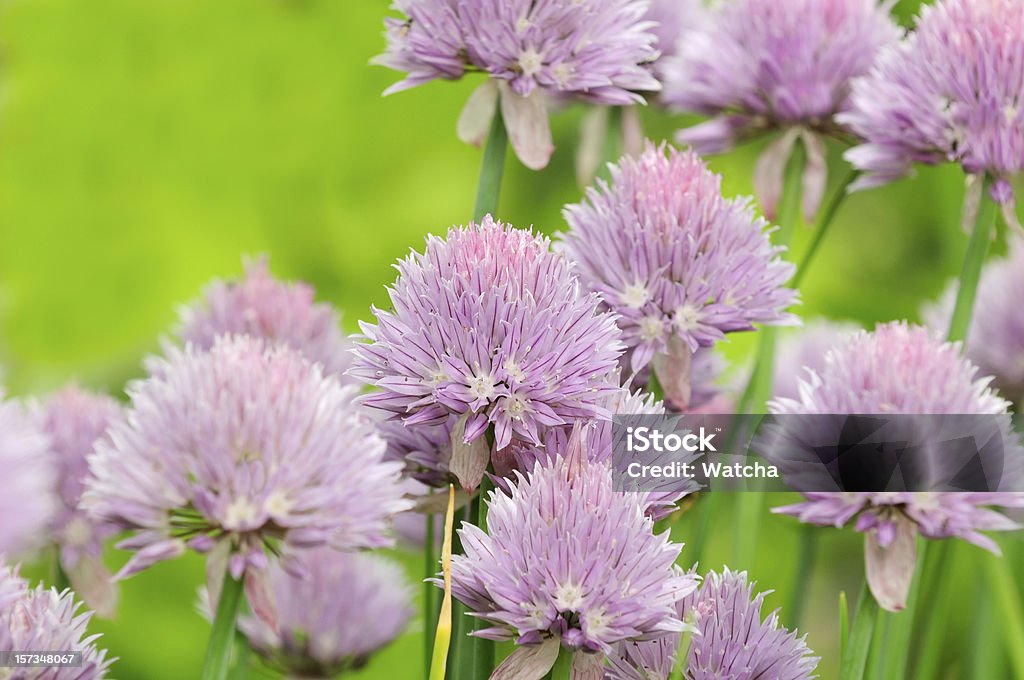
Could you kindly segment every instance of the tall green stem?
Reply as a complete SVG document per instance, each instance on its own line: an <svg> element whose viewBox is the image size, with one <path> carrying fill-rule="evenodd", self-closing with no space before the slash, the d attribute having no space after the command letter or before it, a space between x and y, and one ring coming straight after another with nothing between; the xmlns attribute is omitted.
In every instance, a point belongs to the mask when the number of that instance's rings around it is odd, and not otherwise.
<svg viewBox="0 0 1024 680"><path fill-rule="evenodd" d="M998 609L1002 618L1002 627L1004 640L1014 671L1014 677L1024 678L1024 605L1008 560L1003 557L994 555L984 555L985 571L993 602L999 603Z"/></svg>
<svg viewBox="0 0 1024 680"><path fill-rule="evenodd" d="M559 649L559 653L554 665L549 674L550 680L570 680L572 673L572 667L573 653L563 647Z"/></svg>
<svg viewBox="0 0 1024 680"><path fill-rule="evenodd" d="M817 550L817 538L821 529L812 525L804 524L800 528L797 568L795 574L789 605L784 614L790 622L791 628L795 629L799 627L804 604L808 596L809 581L813 571Z"/></svg>
<svg viewBox="0 0 1024 680"><path fill-rule="evenodd" d="M476 200L474 211L474 219L478 222L486 215L496 213L498 205L508 142L507 132L500 111L495 113L485 148L478 184Z"/></svg>
<svg viewBox="0 0 1024 680"><path fill-rule="evenodd" d="M762 327L753 372L737 407L737 413L763 413L766 403L772 395L777 334L775 327ZM806 152L801 144L796 144L788 164L782 198L778 214L779 230L776 237L777 245L788 246L794 230L800 207L802 181L806 165ZM763 493L755 491L739 493L738 529L735 534L734 548L735 564L743 568L750 568L755 554Z"/></svg>
<svg viewBox="0 0 1024 680"><path fill-rule="evenodd" d="M202 680L225 680L229 669L232 649L235 638L235 630L236 620L242 598L243 588L242 580L233 578L230 571L226 571L224 578L206 654L202 676Z"/></svg>
<svg viewBox="0 0 1024 680"><path fill-rule="evenodd" d="M473 673L471 677L476 678L485 678L489 676L495 667L495 642L487 639L475 637L472 641L471 653ZM487 504L485 500L486 494L490 487L490 482L486 476L482 481L476 501L476 513L475 517L477 526L485 530L487 525ZM471 626L474 631L481 630L490 624L475 617Z"/></svg>
<svg viewBox="0 0 1024 680"><path fill-rule="evenodd" d="M866 583L862 587L853 623L845 647L841 661L839 680L863 680L871 645L875 623L877 618L878 606L874 598L869 592Z"/></svg>
<svg viewBox="0 0 1024 680"><path fill-rule="evenodd" d="M437 563L435 552L435 518L433 514L427 514L426 521L425 553L423 595L424 633L424 676L429 678L434 639L436 631L436 624L435 597L436 586L427 580L436 575Z"/></svg>
<svg viewBox="0 0 1024 680"><path fill-rule="evenodd" d="M841 206L848 195L848 188L860 175L859 171L851 170L842 180L837 188L818 217L812 240L799 264L791 284L792 288L799 288L822 244Z"/></svg>
<svg viewBox="0 0 1024 680"><path fill-rule="evenodd" d="M988 195L992 180L987 174L984 178L979 205L974 220L967 251L960 276L958 289L947 337L949 341L966 341L969 329L980 276L995 220L996 208L995 204Z"/></svg>

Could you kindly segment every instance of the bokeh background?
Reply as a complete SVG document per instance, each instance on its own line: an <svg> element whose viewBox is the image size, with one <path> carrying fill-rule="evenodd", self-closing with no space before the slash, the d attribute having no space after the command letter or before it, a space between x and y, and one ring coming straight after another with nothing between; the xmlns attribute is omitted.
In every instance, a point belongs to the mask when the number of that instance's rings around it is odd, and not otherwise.
<svg viewBox="0 0 1024 680"><path fill-rule="evenodd" d="M12 394L44 394L71 379L119 395L126 380L141 375L141 359L176 320L176 306L195 297L211 277L238 275L243 254L267 253L277 276L310 280L322 298L341 307L349 331L373 304L385 304L394 260L422 244L424 235L469 220L481 153L455 139L454 120L475 82L441 82L383 99L379 93L399 76L367 62L381 50L385 0L16 0L0 3L0 370ZM880 320L910 318L956 274L967 242L959 226L963 179L958 169L923 169L915 179L850 198L803 286L802 315L852 320L869 326ZM114 676L126 679L178 680L198 677L209 626L194 612L195 589L203 577L201 560L190 556L149 570L124 584L118 619L94 623L118 661ZM856 593L862 569L860 536L824 529L817 569L809 583L793 583L792 563L798 528L794 521L765 514L754 563L747 566L777 607L797 588L812 598L803 620L810 646L824 657L820 676L834 678L838 651L838 591ZM502 219L550 233L563 228L560 207L581 197L572 169L581 108L573 106L555 115L556 155L543 173L528 172L510 155L500 209ZM1003 677L992 617L978 613L950 618L945 641L949 677L966 677L979 654L994 657L993 678ZM406 678L419 672L422 641L419 624L372 661L359 678ZM723 175L726 194L751 193L750 170L762 144L754 143L710 162ZM980 550L956 546L947 585L974 607ZM707 567L718 568L734 554L729 505L714 520ZM650 137L664 139L685 120L649 108L643 114ZM753 338L735 338L724 351L740 367ZM399 552L414 579L421 577L420 557ZM685 542L694 521L685 514L672 529ZM905 21L919 3L903 0L895 10ZM799 258L810 232L799 229L793 250ZM1002 541L1019 560L1021 546L1011 537ZM844 167L835 148L831 166ZM112 567L126 558L111 551Z"/></svg>

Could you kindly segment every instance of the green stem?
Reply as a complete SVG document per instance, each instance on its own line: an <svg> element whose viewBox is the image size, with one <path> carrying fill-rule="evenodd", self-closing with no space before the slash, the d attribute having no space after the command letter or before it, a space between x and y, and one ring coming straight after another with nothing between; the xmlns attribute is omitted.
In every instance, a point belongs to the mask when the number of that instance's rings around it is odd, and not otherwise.
<svg viewBox="0 0 1024 680"><path fill-rule="evenodd" d="M497 211L508 143L507 132L500 112L496 112L493 118L484 153L478 184L474 214L474 219L478 222L487 214L494 215Z"/></svg>
<svg viewBox="0 0 1024 680"><path fill-rule="evenodd" d="M232 577L231 572L226 571L224 578L206 654L202 676L202 680L226 680L229 667L232 648L235 637L236 620L243 594L243 581Z"/></svg>
<svg viewBox="0 0 1024 680"><path fill-rule="evenodd" d="M435 576L437 567L437 559L435 553L435 518L434 514L427 514L426 519L425 553L423 595L424 635L424 669L425 677L429 678L434 639L436 632L436 625L435 596L436 586L427 580Z"/></svg>
<svg viewBox="0 0 1024 680"><path fill-rule="evenodd" d="M966 341L969 329L980 276L995 221L996 207L988 195L992 180L986 174L981 191L981 197L971 233L967 251L961 271L956 299L947 337L949 341Z"/></svg>
<svg viewBox="0 0 1024 680"><path fill-rule="evenodd" d="M573 652L561 647L559 653L554 665L551 670L549 676L553 680L570 680L572 673L572 664Z"/></svg>
<svg viewBox="0 0 1024 680"><path fill-rule="evenodd" d="M470 677L475 678L488 678L495 667L495 642L484 638L474 637L471 643L471 653L473 673ZM482 481L479 490L479 494L476 500L476 525L482 529L486 530L487 524L487 513L488 507L485 499L487 492L490 488L490 480L485 476ZM478 618L473 618L471 625L472 631L477 631L487 627L488 623Z"/></svg>
<svg viewBox="0 0 1024 680"><path fill-rule="evenodd" d="M873 632L879 608L874 598L870 595L866 583L862 586L854 619L844 651L841 662L839 680L863 680L873 636Z"/></svg>
<svg viewBox="0 0 1024 680"><path fill-rule="evenodd" d="M235 663L230 676L232 680L245 680L248 676L251 653L251 649L247 638L239 630L235 637Z"/></svg>
<svg viewBox="0 0 1024 680"><path fill-rule="evenodd" d="M817 539L820 529L812 525L802 524L800 528L797 568L788 609L785 613L790 621L790 627L794 629L799 627L803 608L808 596L809 584L816 558Z"/></svg>
<svg viewBox="0 0 1024 680"><path fill-rule="evenodd" d="M845 591L841 591L839 597L839 613L840 619L839 626L840 660L845 658L848 645L849 631L849 622L848 603Z"/></svg>
<svg viewBox="0 0 1024 680"><path fill-rule="evenodd" d="M944 540L929 548L922 568L919 602L916 624L919 628L919 643L917 648L916 677L921 680L937 676L943 648L942 644L946 630L945 626L951 602L952 589L944 587L944 583L949 577L950 564L953 541Z"/></svg>
<svg viewBox="0 0 1024 680"><path fill-rule="evenodd" d="M922 582L926 568L939 558L930 556L934 554L927 542L919 541L918 566L911 585L906 607L902 612L896 613L884 612L884 616L888 623L886 640L888 653L884 654L882 678L906 678L906 668L911 642L912 633L918 616L917 612L921 597ZM934 598L934 593L925 592L929 601Z"/></svg>
<svg viewBox="0 0 1024 680"><path fill-rule="evenodd" d="M772 397L777 334L775 327L762 327L753 372L737 407L737 413L763 413L767 402ZM788 246L799 214L802 182L806 164L806 152L801 144L797 144L788 163L778 217L779 228L776 240L778 245ZM735 564L743 568L749 568L755 554L761 509L763 502L763 493L753 491L740 494L738 513L739 521L734 543Z"/></svg>
<svg viewBox="0 0 1024 680"><path fill-rule="evenodd" d="M1015 677L1024 678L1024 605L1008 560L997 555L986 555L984 560L987 579L992 601L1000 603L998 609L1002 617L1002 633L1004 637L1005 646L1013 667Z"/></svg>
<svg viewBox="0 0 1024 680"><path fill-rule="evenodd" d="M852 169L843 179L821 213L816 224L813 238L798 266L796 273L791 283L792 288L798 288L810 267L822 244L830 228L839 209L848 195L848 187L859 177L860 172Z"/></svg>

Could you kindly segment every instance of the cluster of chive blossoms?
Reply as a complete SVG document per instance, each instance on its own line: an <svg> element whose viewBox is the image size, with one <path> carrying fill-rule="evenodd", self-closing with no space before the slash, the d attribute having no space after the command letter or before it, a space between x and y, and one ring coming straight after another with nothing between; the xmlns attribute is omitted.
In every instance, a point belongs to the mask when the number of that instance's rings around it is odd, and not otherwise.
<svg viewBox="0 0 1024 680"><path fill-rule="evenodd" d="M386 545L385 527L394 513L408 509L399 483L400 465L383 461L385 445L370 419L359 410L356 387L344 386L286 346L268 347L259 339L237 336L218 339L209 351L169 349L167 358L155 361L152 377L129 385L131 403L126 417L109 428L109 440L100 442L89 460L90 474L81 505L94 517L133 533L119 547L137 551L118 576L124 577L191 548L227 557L233 577L265 568L269 553L278 554L323 544L343 549Z"/></svg>
<svg viewBox="0 0 1024 680"><path fill-rule="evenodd" d="M0 386L0 469L3 473L0 477L0 553L14 557L40 547L48 533L48 527L60 510L60 501L54 492L57 479L57 464L51 449L49 438L44 431L39 417L17 401L4 399L4 389Z"/></svg>
<svg viewBox="0 0 1024 680"><path fill-rule="evenodd" d="M785 166L797 137L803 140L809 157L804 177L804 211L809 218L815 215L826 185L825 149L820 136L844 133L835 116L847 108L851 79L868 72L880 50L896 42L901 34L888 12L892 3L871 0L725 0L716 4L696 29L688 32L678 46L678 53L661 66L664 85L661 100L676 109L713 116L712 120L681 131L677 138L702 153L718 153L729 150L742 138L768 131L785 130L785 134L769 147L759 162L755 176L757 192L770 218L780 199Z"/></svg>
<svg viewBox="0 0 1024 680"><path fill-rule="evenodd" d="M745 199L725 200L721 193L721 177L712 173L695 153L650 145L639 158L625 158L611 168L611 181L589 190L585 202L567 207L563 213L570 228L562 237L563 250L577 265L579 276L588 288L601 295L604 305L614 312L628 347L630 368L636 373L651 364L667 396L676 408L685 408L690 401L693 352L710 346L730 332L752 330L755 324L785 324L794 318L784 310L796 300L795 292L784 287L794 268L780 258L781 249L772 245L766 223L755 215L752 205Z"/></svg>
<svg viewBox="0 0 1024 680"><path fill-rule="evenodd" d="M459 135L466 141L478 143L483 139L499 106L512 146L524 164L536 170L546 166L553 150L545 100L548 95L567 96L607 105L626 105L644 101L639 92L661 89L649 66L658 56L652 22L646 20L647 3L640 0L511 0L503 2L480 2L473 0L401 0L394 5L405 17L387 19L387 49L374 63L408 74L405 79L389 88L386 93L408 89L436 79L459 79L468 72L481 71L488 79L471 97L459 121Z"/></svg>
<svg viewBox="0 0 1024 680"><path fill-rule="evenodd" d="M977 368L960 355L959 346L935 339L927 328L895 322L878 326L874 332L858 331L830 351L820 371L807 371L796 398L780 398L769 403L769 410L776 414L1007 414L1009 405L989 388L990 379L978 377ZM916 560L914 544L917 534L934 539L958 537L998 554L1000 548L981 531L1013 530L1019 525L987 506L1024 507L1024 494L1009 492L972 493L947 492L804 492L805 501L775 510L813 524L841 527L856 518L856 530L866 532L867 579L880 606L894 611L903 608Z"/></svg>
<svg viewBox="0 0 1024 680"><path fill-rule="evenodd" d="M755 680L761 678L776 680L810 680L819 660L806 646L805 639L781 626L776 611L761 619L766 592L753 593L754 585L749 582L745 572L734 572L726 568L723 573L709 572L698 590L679 603L679 617L695 628L683 667L686 680ZM655 640L619 644L606 677L610 680L668 680L676 667L680 635L671 635Z"/></svg>
<svg viewBox="0 0 1024 680"><path fill-rule="evenodd" d="M498 678L506 668L510 677L542 677L556 660L560 645L573 653L573 667L581 676L600 668L617 643L658 637L683 630L676 604L697 587L697 576L684 573L674 564L682 546L653 533L653 521L645 513L645 495L614 492L611 466L587 461L576 430L566 458L557 457L547 465L538 464L528 476L517 472L506 493L496 490L489 493L487 531L467 523L459 530L465 554L452 557L452 593L475 615L492 625L474 634L490 639L515 641L518 647L495 672ZM512 675L511 668L531 667L535 674Z"/></svg>
<svg viewBox="0 0 1024 680"><path fill-rule="evenodd" d="M1024 4L1019 0L943 0L934 5L923 6L915 29L903 43L886 49L868 75L854 82L850 110L839 119L866 141L847 153L848 160L866 173L858 185L871 186L891 181L910 173L914 163L958 162L970 175L991 174L995 180L990 189L991 199L1010 207L1014 199L1010 179L1024 170ZM1015 221L1011 207L1005 212L1010 223Z"/></svg>
<svg viewBox="0 0 1024 680"><path fill-rule="evenodd" d="M6 673L2 676L14 679L35 678L50 680L103 680L113 660L107 658L105 650L98 649L96 643L98 635L88 636L86 630L92 612L80 613L81 603L76 602L70 589L59 594L55 589L46 589L41 585L31 590L13 569L0 564L0 651L35 651L57 653L81 653L80 666L15 669L12 674Z"/></svg>
<svg viewBox="0 0 1024 680"><path fill-rule="evenodd" d="M977 298L968 335L967 357L980 368L981 374L993 376L993 384L1004 397L1016 403L1024 403L1024 308L1019 302L1024 298L1024 242L1018 238L1011 241L1008 256L985 265L978 285ZM951 318L958 284L954 282L945 292L939 303L924 309L924 317L935 332L945 332Z"/></svg>
<svg viewBox="0 0 1024 680"><path fill-rule="evenodd" d="M856 324L819 319L805 321L804 325L780 337L775 362L773 385L773 395L777 398L799 399L799 389L802 377L807 375L808 370L818 373L824 368L829 350L860 329Z"/></svg>
<svg viewBox="0 0 1024 680"><path fill-rule="evenodd" d="M182 309L178 338L201 349L210 349L218 337L225 335L246 335L285 345L322 366L325 374L342 377L352 362L351 343L341 332L338 315L330 304L316 302L314 289L306 283L285 283L275 280L270 274L265 256L246 263L244 277L238 281L214 281L205 288L203 299Z"/></svg>
<svg viewBox="0 0 1024 680"><path fill-rule="evenodd" d="M597 295L583 293L567 259L552 252L547 238L494 221L488 215L482 223L451 229L445 239L429 236L424 253L412 253L398 264L399 276L390 291L393 311L375 309L377 324L361 324L367 343L358 345L353 373L381 390L367 396L365 404L401 416L407 426L445 424L453 414L459 418L452 428L452 469L467 488L475 488L489 459L484 433L493 425L495 450L503 449L515 438L540 445L542 428L567 425L575 420L609 415L601 403L607 392L617 388L613 382L622 348L613 316L599 311Z"/></svg>
<svg viewBox="0 0 1024 680"><path fill-rule="evenodd" d="M44 429L49 434L58 465L58 490L62 505L53 527L54 538L58 546L61 564L76 592L101 616L112 617L116 596L101 560L104 541L116 533L118 528L105 522L98 522L88 516L79 506L88 470L87 456L92 452L95 443L104 437L107 429L121 414L121 406L109 396L93 393L71 386L51 396L46 403L44 413Z"/></svg>
<svg viewBox="0 0 1024 680"><path fill-rule="evenodd" d="M269 567L270 592L277 605L272 624L252 615L239 619L239 627L255 650L271 664L291 677L327 678L362 667L371 654L398 637L413 617L413 592L400 565L377 555L337 551L326 547L301 552L294 562L301 576L285 570L280 564Z"/></svg>

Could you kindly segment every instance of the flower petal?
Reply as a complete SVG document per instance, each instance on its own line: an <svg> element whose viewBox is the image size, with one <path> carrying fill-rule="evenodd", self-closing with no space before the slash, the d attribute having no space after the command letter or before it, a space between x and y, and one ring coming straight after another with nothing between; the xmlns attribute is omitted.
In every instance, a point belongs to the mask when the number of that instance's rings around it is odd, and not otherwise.
<svg viewBox="0 0 1024 680"><path fill-rule="evenodd" d="M457 135L461 141L476 146L480 146L488 135L492 120L497 110L498 92L498 87L494 80L488 79L477 88L469 97L459 117L457 124Z"/></svg>
<svg viewBox="0 0 1024 680"><path fill-rule="evenodd" d="M601 680L603 677L603 659L602 655L577 651L573 655L570 678L572 680Z"/></svg>
<svg viewBox="0 0 1024 680"><path fill-rule="evenodd" d="M514 92L502 81L499 85L501 93L501 110L511 144L521 162L530 169L539 170L547 166L554 149L548 118L548 114L543 92L538 88L528 96L524 97Z"/></svg>
<svg viewBox="0 0 1024 680"><path fill-rule="evenodd" d="M519 646L496 668L490 676L490 680L541 680L554 665L559 653L560 643L557 638L550 638L539 645Z"/></svg>
<svg viewBox="0 0 1024 680"><path fill-rule="evenodd" d="M883 547L875 532L867 532L865 545L866 575L869 587L878 604L884 609L891 612L898 612L905 608L907 598L914 573L916 561L916 543L917 533L913 522L900 515L895 521L895 533L887 547Z"/></svg>
<svg viewBox="0 0 1024 680"><path fill-rule="evenodd" d="M753 180L756 193L766 216L771 220L775 219L778 206L782 196L785 172L796 140L800 134L800 128L791 128L770 144L757 161Z"/></svg>
<svg viewBox="0 0 1024 680"><path fill-rule="evenodd" d="M485 437L481 436L468 443L464 441L464 432L467 421L471 414L467 412L459 418L453 428L451 435L451 442L452 452L449 466L451 473L455 475L464 489L471 491L479 486L490 459L490 447Z"/></svg>

